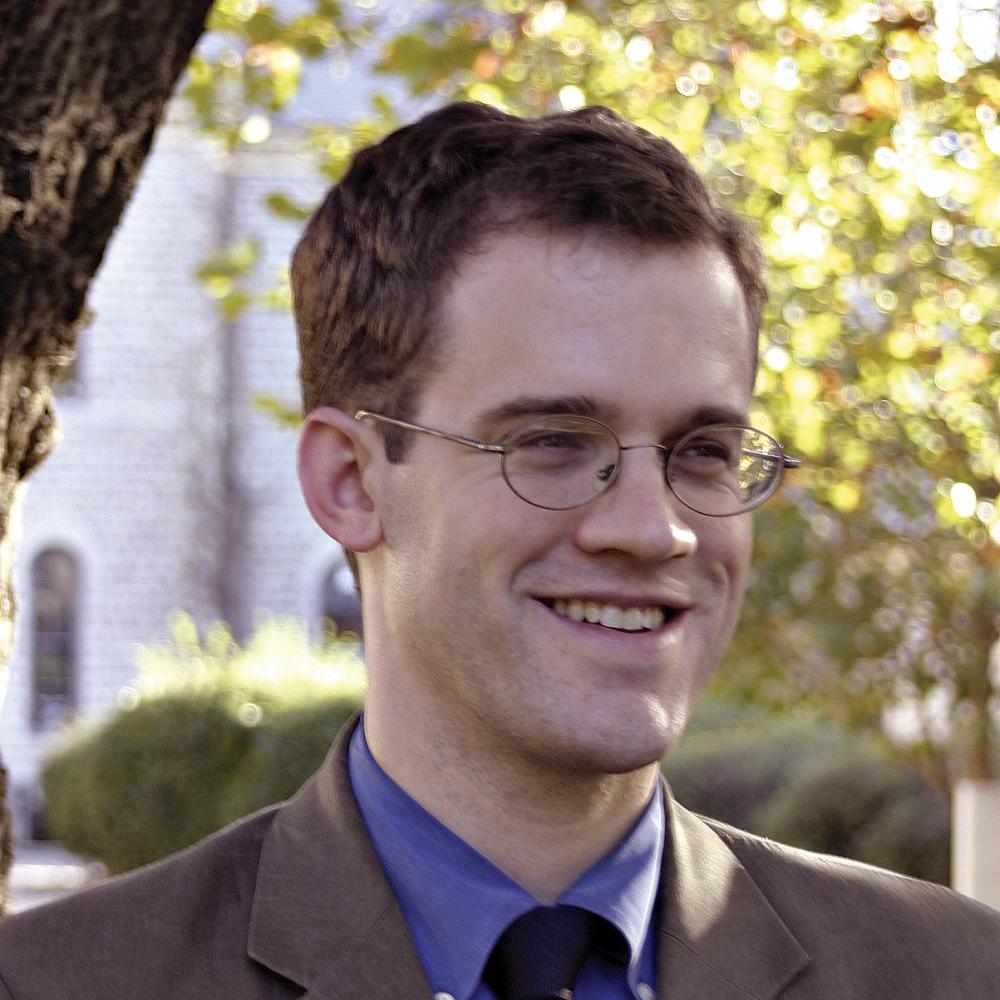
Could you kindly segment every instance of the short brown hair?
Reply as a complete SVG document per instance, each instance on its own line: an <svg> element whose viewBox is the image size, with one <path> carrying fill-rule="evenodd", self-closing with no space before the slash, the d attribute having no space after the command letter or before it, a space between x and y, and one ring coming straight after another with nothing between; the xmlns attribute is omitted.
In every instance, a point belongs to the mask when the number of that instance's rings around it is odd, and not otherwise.
<svg viewBox="0 0 1000 1000"><path fill-rule="evenodd" d="M755 342L766 294L761 249L743 220L719 204L683 154L668 142L630 124L606 108L595 107L537 118L518 118L482 104L456 103L430 114L356 154L344 178L331 189L309 223L292 257L291 278L301 361L300 375L305 413L320 405L333 405L350 412L362 407L402 418L411 416L425 378L435 367L442 336L434 321L441 279L463 251L475 248L492 232L540 226L554 231L592 230L639 245L708 244L723 249L741 285ZM387 455L395 460L402 456L402 443L386 436Z"/></svg>

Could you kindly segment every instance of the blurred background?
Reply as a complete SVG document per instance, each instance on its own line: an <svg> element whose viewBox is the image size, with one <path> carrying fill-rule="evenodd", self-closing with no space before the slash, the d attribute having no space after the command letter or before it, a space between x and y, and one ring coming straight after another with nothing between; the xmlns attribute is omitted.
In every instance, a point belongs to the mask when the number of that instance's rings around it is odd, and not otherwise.
<svg viewBox="0 0 1000 1000"><path fill-rule="evenodd" d="M79 858L118 872L158 857L257 807L289 795L315 766L363 693L363 634L352 582L339 548L310 521L294 477L297 360L287 281L287 257L305 218L357 149L443 101L470 98L526 115L604 104L682 148L725 201L751 220L768 254L770 283L753 420L805 461L757 518L755 566L741 629L683 743L663 766L679 799L696 810L794 844L851 856L944 883L955 878L951 857L956 791L998 799L1000 711L1000 163L998 4L991 0L929 2L612 0L218 1L89 297L94 315L57 395L63 440L31 480L19 514L17 634L1 729L16 839L15 907L94 876Z"/></svg>

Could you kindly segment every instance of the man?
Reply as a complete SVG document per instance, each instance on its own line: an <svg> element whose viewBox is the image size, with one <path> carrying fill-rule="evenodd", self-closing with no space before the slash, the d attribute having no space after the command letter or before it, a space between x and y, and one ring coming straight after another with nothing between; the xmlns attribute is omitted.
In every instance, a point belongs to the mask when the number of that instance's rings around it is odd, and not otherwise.
<svg viewBox="0 0 1000 1000"><path fill-rule="evenodd" d="M305 409L298 473L311 514L351 555L362 597L370 684L363 719L344 732L323 767L290 803L259 814L162 863L12 920L0 929L0 998L177 998L564 998L831 999L1000 997L1000 915L931 884L779 846L694 816L672 801L657 771L733 633L748 570L752 509L768 498L792 459L748 421L763 293L760 253L743 224L717 204L675 148L598 109L525 122L476 105L452 105L362 152L313 218L296 252L292 271Z"/></svg>

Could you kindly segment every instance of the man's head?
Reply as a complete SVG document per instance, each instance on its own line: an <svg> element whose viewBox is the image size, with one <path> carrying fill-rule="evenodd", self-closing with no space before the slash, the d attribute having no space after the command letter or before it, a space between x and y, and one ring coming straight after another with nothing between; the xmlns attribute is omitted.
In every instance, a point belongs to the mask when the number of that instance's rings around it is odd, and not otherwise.
<svg viewBox="0 0 1000 1000"><path fill-rule="evenodd" d="M746 514L717 518L685 507L663 478L663 455L690 430L707 423L747 422L763 288L756 245L736 219L718 207L677 150L599 109L527 122L469 104L431 115L360 156L311 222L292 265L307 417L298 464L308 505L321 527L359 555L371 684L365 710L370 739L391 730L397 745L472 755L487 752L595 772L630 771L656 760L674 741L735 626L749 560L750 524ZM390 439L384 422L354 420L358 408L496 445L525 421L557 410L597 417L628 447L612 489L581 506L555 511L528 503L509 486L497 455L412 431ZM700 438L687 453L695 465L717 459ZM558 433L535 443L543 453L566 446ZM619 613L639 610L642 627L623 627ZM600 622L573 620L594 606Z"/></svg>

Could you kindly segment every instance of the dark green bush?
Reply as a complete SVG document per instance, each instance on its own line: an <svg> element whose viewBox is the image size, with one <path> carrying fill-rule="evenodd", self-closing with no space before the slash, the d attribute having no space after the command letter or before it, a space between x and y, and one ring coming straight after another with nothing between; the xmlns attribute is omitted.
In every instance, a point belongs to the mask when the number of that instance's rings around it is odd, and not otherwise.
<svg viewBox="0 0 1000 1000"><path fill-rule="evenodd" d="M821 852L849 857L918 877L948 884L950 864L950 820L948 804L916 774L890 759L853 747L832 759L813 762L799 769L756 817L760 833Z"/></svg>
<svg viewBox="0 0 1000 1000"><path fill-rule="evenodd" d="M195 697L174 695L141 703L133 709L119 713L103 727L58 751L46 763L42 775L47 823L54 836L77 853L100 858L113 872L131 868L175 851L224 824L229 817L221 811L218 791L226 786L248 749L253 733L220 704Z"/></svg>
<svg viewBox="0 0 1000 1000"><path fill-rule="evenodd" d="M272 713L264 723L255 728L254 737L236 772L231 777L226 800L226 813L233 818L248 814L269 804L289 798L321 763L338 733L348 720L361 707L359 699L347 697Z"/></svg>
<svg viewBox="0 0 1000 1000"><path fill-rule="evenodd" d="M42 778L47 823L52 835L74 852L101 860L112 873L130 869L172 853L247 813L291 795L320 763L338 730L362 706L363 676L355 651L345 644L311 648L300 626L285 622L265 622L245 648L237 647L226 629L216 625L203 644L187 618L175 620L172 645L145 651L142 677L124 692L126 705L101 724L74 729L44 764Z"/></svg>
<svg viewBox="0 0 1000 1000"><path fill-rule="evenodd" d="M714 710L712 715L696 713L682 742L664 761L663 770L677 799L691 809L743 829L755 830L757 813L788 781L790 777L804 762L825 757L842 737L825 729L807 730L801 725L776 722L773 717L753 715L749 718L732 718L724 724L716 724Z"/></svg>
<svg viewBox="0 0 1000 1000"><path fill-rule="evenodd" d="M907 874L947 884L949 876L950 820L948 802L905 764L887 755L872 741L806 721L784 720L736 707L721 707L710 703L693 718L687 734L662 766L677 799L692 810L775 840L817 851L850 857Z"/></svg>
<svg viewBox="0 0 1000 1000"><path fill-rule="evenodd" d="M357 699L327 699L311 707L272 712L250 727L224 705L209 699L171 695L116 714L105 725L61 749L47 761L42 774L47 820L53 835L74 852L101 860L113 872L130 869L177 851L247 813L290 796L319 765L338 730L359 707Z"/></svg>

